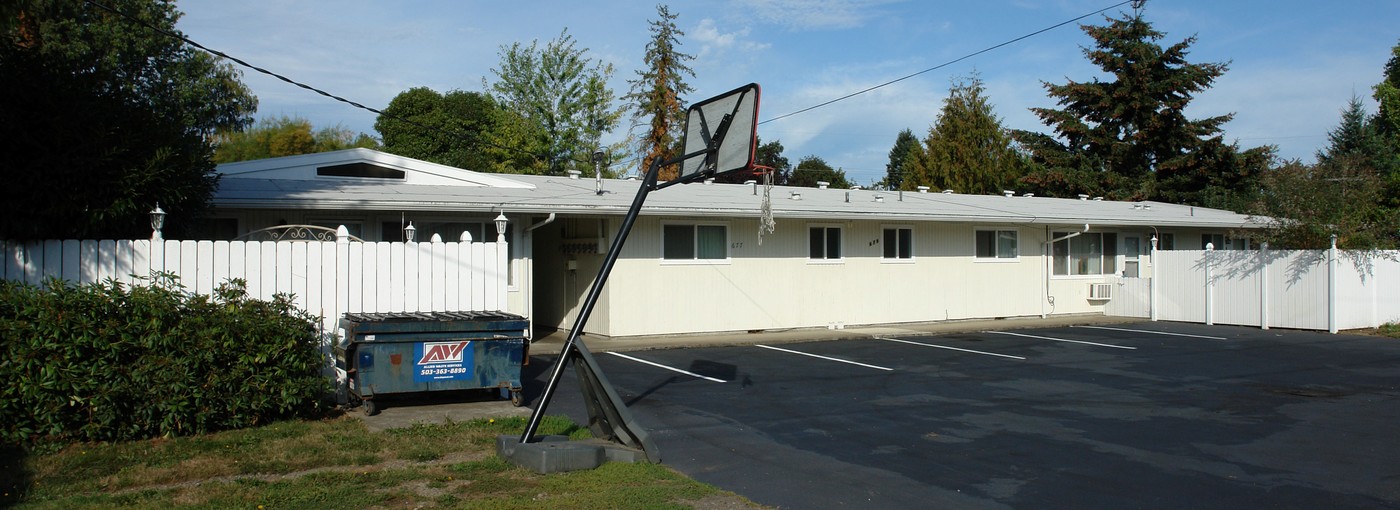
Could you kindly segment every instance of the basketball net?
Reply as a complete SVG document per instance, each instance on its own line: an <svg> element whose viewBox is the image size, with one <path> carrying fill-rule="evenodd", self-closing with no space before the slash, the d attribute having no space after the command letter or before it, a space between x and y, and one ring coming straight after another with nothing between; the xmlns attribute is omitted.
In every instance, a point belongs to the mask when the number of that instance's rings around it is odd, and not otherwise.
<svg viewBox="0 0 1400 510"><path fill-rule="evenodd" d="M760 171L763 175L763 185L764 187L760 210L760 216L758 228L758 243L761 247L765 235L773 233L776 228L776 222L773 216L771 200L771 191L774 179L773 174L773 168L768 167L756 166L755 169Z"/></svg>

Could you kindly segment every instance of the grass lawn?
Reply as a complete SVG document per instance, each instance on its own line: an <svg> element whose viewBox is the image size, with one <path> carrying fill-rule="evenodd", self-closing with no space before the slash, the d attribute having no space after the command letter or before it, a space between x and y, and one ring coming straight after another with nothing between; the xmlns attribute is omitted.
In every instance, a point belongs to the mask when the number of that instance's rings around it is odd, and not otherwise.
<svg viewBox="0 0 1400 510"><path fill-rule="evenodd" d="M283 422L257 428L193 437L110 444L74 445L52 454L22 457L5 448L0 475L0 506L26 509L137 508L343 509L348 508L699 508L704 509L759 508L743 498L694 481L662 465L610 463L593 470L541 475L510 464L494 455L494 438L501 434L518 435L525 425L524 418L481 420L371 432L357 419L342 417L323 421ZM545 417L538 433L587 438L588 431L563 418Z"/></svg>

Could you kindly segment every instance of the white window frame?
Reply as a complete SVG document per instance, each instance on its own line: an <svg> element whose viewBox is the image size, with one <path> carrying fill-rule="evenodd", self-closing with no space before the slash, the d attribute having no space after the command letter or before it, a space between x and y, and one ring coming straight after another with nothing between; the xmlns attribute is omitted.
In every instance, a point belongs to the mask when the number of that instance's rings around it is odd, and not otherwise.
<svg viewBox="0 0 1400 510"><path fill-rule="evenodd" d="M880 254L882 263L897 264L909 264L914 263L917 257L915 250L916 243L915 238L915 230L912 225L902 224L890 224L888 225L881 225L881 245ZM903 258L898 256L898 245L896 245L895 252L896 256L892 258L885 256L885 232L889 230L909 230L909 245L908 247L909 257ZM899 237L897 232L895 238L897 242Z"/></svg>
<svg viewBox="0 0 1400 510"><path fill-rule="evenodd" d="M658 258L663 265L725 265L731 263L730 222L698 221L662 221L659 230L659 249ZM683 259L672 259L666 258L666 230L667 226L687 226L692 227L693 253L697 258ZM724 240L723 244L724 258L706 259L698 258L698 231L700 226L716 226L724 228Z"/></svg>
<svg viewBox="0 0 1400 510"><path fill-rule="evenodd" d="M811 223L806 225L808 236L807 242L805 245L805 251L807 251L807 262L810 264L844 264L847 249L845 241L846 237L845 232L845 225L832 224ZM823 245L825 250L827 231L832 229L836 229L840 238L838 248L841 252L839 257L833 258L813 258L811 255L811 243L812 229L819 228L825 229L823 235Z"/></svg>
<svg viewBox="0 0 1400 510"><path fill-rule="evenodd" d="M1019 262L1021 247L1019 237L1019 229L1013 227L1003 228L987 227L974 229L973 242L973 260L977 263L1012 263ZM982 232L994 232L994 241L998 232L1012 232L1016 237L1016 248L1012 257L1000 257L999 243L996 243L998 256L988 257L982 257L977 255L978 243L977 237Z"/></svg>
<svg viewBox="0 0 1400 510"><path fill-rule="evenodd" d="M1050 249L1050 270L1052 278L1063 279L1078 279L1099 278L1121 274L1121 255L1118 251L1119 238L1122 234L1116 231L1100 231L1098 232L1088 232L1052 243ZM1073 274L1068 270L1073 259L1072 246L1075 239L1085 236L1100 236L1098 245L1099 273L1091 273ZM1055 246L1060 243L1065 243L1066 253L1066 273L1057 273L1057 258ZM1105 248L1108 244L1103 241L1103 236L1114 235L1112 253L1108 254ZM1060 238L1072 233L1072 231L1051 231L1052 239ZM1111 260L1113 265L1112 271L1104 272L1105 262Z"/></svg>

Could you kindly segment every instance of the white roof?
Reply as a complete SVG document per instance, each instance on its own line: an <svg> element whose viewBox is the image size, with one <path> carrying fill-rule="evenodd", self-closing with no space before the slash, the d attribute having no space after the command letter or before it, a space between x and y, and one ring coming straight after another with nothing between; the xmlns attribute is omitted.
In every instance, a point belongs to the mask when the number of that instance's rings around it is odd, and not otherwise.
<svg viewBox="0 0 1400 510"><path fill-rule="evenodd" d="M603 195L595 194L595 179L528 175L484 174L391 155L367 149L352 150L220 165L221 181L212 201L215 208L483 212L624 215L639 189L640 181L603 179ZM989 224L1022 224L1118 226L1169 226L1215 228L1260 228L1245 215L1222 210L1154 202L1126 202L995 195L977 195L808 188L776 186L769 191L775 217L800 219L965 222ZM759 217L764 186L692 183L650 192L642 214L658 216L713 217ZM316 175L316 166L364 162L406 171L403 179L324 177Z"/></svg>

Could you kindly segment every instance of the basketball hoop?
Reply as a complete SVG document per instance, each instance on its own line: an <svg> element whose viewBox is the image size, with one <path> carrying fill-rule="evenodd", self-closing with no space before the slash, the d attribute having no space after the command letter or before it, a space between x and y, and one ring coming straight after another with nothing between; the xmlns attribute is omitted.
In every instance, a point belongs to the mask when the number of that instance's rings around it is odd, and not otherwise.
<svg viewBox="0 0 1400 510"><path fill-rule="evenodd" d="M754 169L756 173L762 173L762 177L764 190L760 208L760 216L758 228L758 243L761 247L765 235L773 233L776 228L776 222L773 216L771 200L771 191L774 181L773 173L774 169L766 166L754 165Z"/></svg>

